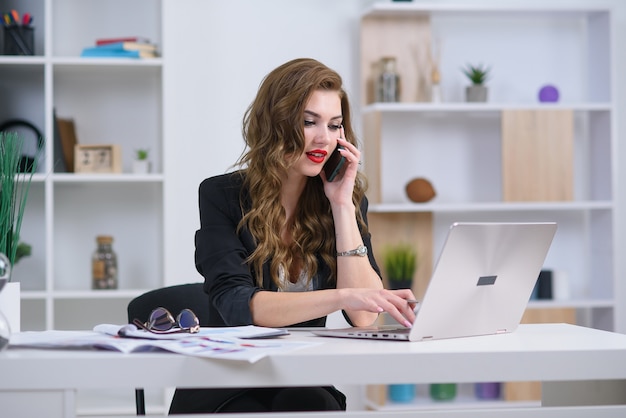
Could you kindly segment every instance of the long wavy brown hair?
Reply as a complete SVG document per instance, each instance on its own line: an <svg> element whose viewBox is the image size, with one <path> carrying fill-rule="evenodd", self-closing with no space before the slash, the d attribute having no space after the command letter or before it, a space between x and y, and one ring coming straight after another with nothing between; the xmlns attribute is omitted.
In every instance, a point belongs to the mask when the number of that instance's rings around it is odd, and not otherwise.
<svg viewBox="0 0 626 418"><path fill-rule="evenodd" d="M335 229L329 201L323 192L323 182L319 176L308 178L290 226L290 232L293 239L292 244L286 244L281 238L281 232L287 223L286 214L280 199L281 187L289 169L303 153L305 148L304 127L304 110L309 99L315 90L337 91L340 96L345 137L351 144L358 146L351 124L351 117L348 97L342 86L342 79L339 74L316 60L301 58L285 63L268 74L261 83L256 97L243 116L243 135L247 147L238 162L244 177L244 190L249 193L249 202L241 202L244 215L238 226L239 230L247 228L255 239L257 247L247 260L254 268L258 285L263 286L263 264L271 259L270 272L273 282L280 287L279 270L281 265L287 280L291 280L289 270L293 262L301 265L309 281L318 271L318 254L330 268L330 281L336 280L336 260ZM358 172L352 197L356 210L356 216L363 234L368 232L360 210L367 186L365 176Z"/></svg>

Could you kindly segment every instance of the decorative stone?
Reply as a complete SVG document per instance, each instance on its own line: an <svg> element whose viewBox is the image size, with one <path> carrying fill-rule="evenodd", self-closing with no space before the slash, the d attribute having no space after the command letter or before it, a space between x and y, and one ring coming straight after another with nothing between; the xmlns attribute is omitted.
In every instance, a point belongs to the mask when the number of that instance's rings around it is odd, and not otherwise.
<svg viewBox="0 0 626 418"><path fill-rule="evenodd" d="M409 199L414 202L419 203L424 203L429 201L433 199L436 195L435 190L431 183L427 179L423 178L415 178L409 182L406 186L406 193Z"/></svg>
<svg viewBox="0 0 626 418"><path fill-rule="evenodd" d="M540 89L539 94L539 101L542 102L557 102L559 98L559 93L558 89L554 86L550 85L545 85Z"/></svg>

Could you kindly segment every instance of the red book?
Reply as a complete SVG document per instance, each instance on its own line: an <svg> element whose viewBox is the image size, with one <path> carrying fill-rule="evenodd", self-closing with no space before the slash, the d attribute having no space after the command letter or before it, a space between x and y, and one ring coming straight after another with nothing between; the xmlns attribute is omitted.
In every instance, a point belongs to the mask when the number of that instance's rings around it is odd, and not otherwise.
<svg viewBox="0 0 626 418"><path fill-rule="evenodd" d="M97 46L109 44L114 43L128 42L145 43L150 43L149 39L142 37L138 37L134 36L136 37L130 37L108 38L104 38L98 39L96 40L96 44Z"/></svg>

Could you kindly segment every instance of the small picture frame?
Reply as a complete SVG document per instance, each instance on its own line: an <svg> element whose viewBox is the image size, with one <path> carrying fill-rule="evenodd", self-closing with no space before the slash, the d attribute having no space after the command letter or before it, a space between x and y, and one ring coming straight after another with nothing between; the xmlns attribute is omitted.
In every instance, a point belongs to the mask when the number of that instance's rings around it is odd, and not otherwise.
<svg viewBox="0 0 626 418"><path fill-rule="evenodd" d="M75 147L74 169L75 173L122 173L121 147L118 145L81 145L77 144Z"/></svg>

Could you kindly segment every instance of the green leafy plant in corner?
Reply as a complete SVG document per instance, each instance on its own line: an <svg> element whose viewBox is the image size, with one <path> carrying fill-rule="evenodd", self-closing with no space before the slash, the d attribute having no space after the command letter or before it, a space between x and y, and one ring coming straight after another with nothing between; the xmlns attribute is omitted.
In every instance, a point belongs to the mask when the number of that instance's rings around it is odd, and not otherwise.
<svg viewBox="0 0 626 418"><path fill-rule="evenodd" d="M412 281L414 273L416 269L418 260L416 251L409 244L398 244L400 245L388 246L384 252L384 267L388 280L399 281Z"/></svg>
<svg viewBox="0 0 626 418"><path fill-rule="evenodd" d="M483 66L482 64L475 66L469 64L462 68L462 72L466 75L473 85L482 85L489 79L489 75L491 68Z"/></svg>
<svg viewBox="0 0 626 418"><path fill-rule="evenodd" d="M139 160L147 160L147 159L149 155L149 150L147 149L138 149L134 152L136 152L136 159Z"/></svg>
<svg viewBox="0 0 626 418"><path fill-rule="evenodd" d="M30 248L25 252L24 246L19 250L20 233L24 212L32 178L37 169L38 162L43 148L39 148L34 158L33 164L28 165L24 171L20 171L20 161L23 154L24 139L15 132L2 131L0 135L0 253L6 254L12 266L23 256L30 254Z"/></svg>

